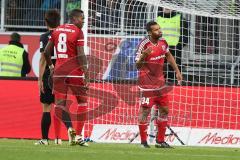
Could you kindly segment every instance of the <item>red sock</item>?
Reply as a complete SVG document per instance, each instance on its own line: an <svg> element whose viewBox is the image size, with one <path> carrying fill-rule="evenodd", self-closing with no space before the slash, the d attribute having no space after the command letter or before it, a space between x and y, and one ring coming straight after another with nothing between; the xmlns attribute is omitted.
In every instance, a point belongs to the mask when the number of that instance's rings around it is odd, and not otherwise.
<svg viewBox="0 0 240 160"><path fill-rule="evenodd" d="M164 142L165 135L167 123L168 122L167 119L163 119L165 120L159 120L157 121L158 133L156 138L158 142Z"/></svg>
<svg viewBox="0 0 240 160"><path fill-rule="evenodd" d="M141 143L143 143L147 142L147 123L143 122L140 122L139 125L139 130L141 141Z"/></svg>
<svg viewBox="0 0 240 160"><path fill-rule="evenodd" d="M54 109L53 121L54 125L55 137L57 139L61 139L61 132L60 134L61 130L61 120L56 116L55 111L55 106Z"/></svg>
<svg viewBox="0 0 240 160"><path fill-rule="evenodd" d="M84 125L84 123L86 119L86 114L87 108L86 103L82 103L84 104L79 104L77 110L77 116L76 129L76 133L77 135L81 135Z"/></svg>

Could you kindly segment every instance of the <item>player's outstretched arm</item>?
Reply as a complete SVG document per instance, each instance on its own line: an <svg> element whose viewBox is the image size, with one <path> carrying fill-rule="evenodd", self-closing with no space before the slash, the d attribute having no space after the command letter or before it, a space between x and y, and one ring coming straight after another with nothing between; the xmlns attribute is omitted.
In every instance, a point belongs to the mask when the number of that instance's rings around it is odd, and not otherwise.
<svg viewBox="0 0 240 160"><path fill-rule="evenodd" d="M182 79L182 75L178 67L174 58L170 52L167 52L166 54L166 58L168 62L174 70L176 73L176 77L178 81L179 86L180 85L183 78Z"/></svg>

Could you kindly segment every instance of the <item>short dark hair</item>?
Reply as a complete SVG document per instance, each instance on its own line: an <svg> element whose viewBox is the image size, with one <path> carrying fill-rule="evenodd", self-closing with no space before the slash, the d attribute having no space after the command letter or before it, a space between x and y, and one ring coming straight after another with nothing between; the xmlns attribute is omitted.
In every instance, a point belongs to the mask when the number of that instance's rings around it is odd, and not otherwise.
<svg viewBox="0 0 240 160"><path fill-rule="evenodd" d="M75 17L81 16L82 15L83 17L84 12L80 9L72 9L74 10L70 11L69 16L70 21L71 20Z"/></svg>
<svg viewBox="0 0 240 160"><path fill-rule="evenodd" d="M151 26L156 25L158 25L158 23L154 21L151 21L146 24L146 28L147 32L151 31Z"/></svg>
<svg viewBox="0 0 240 160"><path fill-rule="evenodd" d="M48 10L45 14L45 19L47 26L51 27L52 28L56 28L60 23L60 15L57 9L52 9Z"/></svg>
<svg viewBox="0 0 240 160"><path fill-rule="evenodd" d="M15 33L12 33L10 37L11 39L11 41L20 42L21 38L21 37L18 33L14 32Z"/></svg>

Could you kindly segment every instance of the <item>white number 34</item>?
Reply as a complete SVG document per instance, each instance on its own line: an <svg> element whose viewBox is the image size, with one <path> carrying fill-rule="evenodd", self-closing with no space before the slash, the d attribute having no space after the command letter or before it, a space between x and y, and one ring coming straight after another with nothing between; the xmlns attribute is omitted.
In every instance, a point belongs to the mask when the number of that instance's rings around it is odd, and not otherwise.
<svg viewBox="0 0 240 160"><path fill-rule="evenodd" d="M140 98L140 103L143 104L149 104L149 98L145 97L141 97L143 98Z"/></svg>

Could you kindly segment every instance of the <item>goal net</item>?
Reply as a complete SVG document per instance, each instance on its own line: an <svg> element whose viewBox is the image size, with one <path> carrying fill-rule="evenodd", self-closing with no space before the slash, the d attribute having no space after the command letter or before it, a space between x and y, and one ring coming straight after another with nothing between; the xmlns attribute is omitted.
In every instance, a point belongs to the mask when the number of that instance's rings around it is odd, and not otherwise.
<svg viewBox="0 0 240 160"><path fill-rule="evenodd" d="M162 27L163 37L169 40L170 50L174 56L182 72L184 78L182 86L172 85L169 90L170 105L169 106L169 125L176 127L231 129L234 130L240 129L239 120L240 122L239 91L239 48L240 44L239 39L239 26L240 2L237 0L90 0L88 5L89 9L88 13L88 46L89 68L91 72L90 78L93 80L89 92L90 100L89 105L88 120L85 130L90 132L93 125L96 130L105 126L113 126L118 125L131 127L138 124L139 94L137 83L138 74L135 64L135 53L138 45L142 38L147 35L145 28L146 23L153 20L163 23L162 21L175 20L180 23L176 25L175 30L167 31L168 27ZM174 83L175 75L167 63L165 66L166 81ZM108 132L104 132L99 137L103 136ZM111 135L109 130L108 136Z"/></svg>

